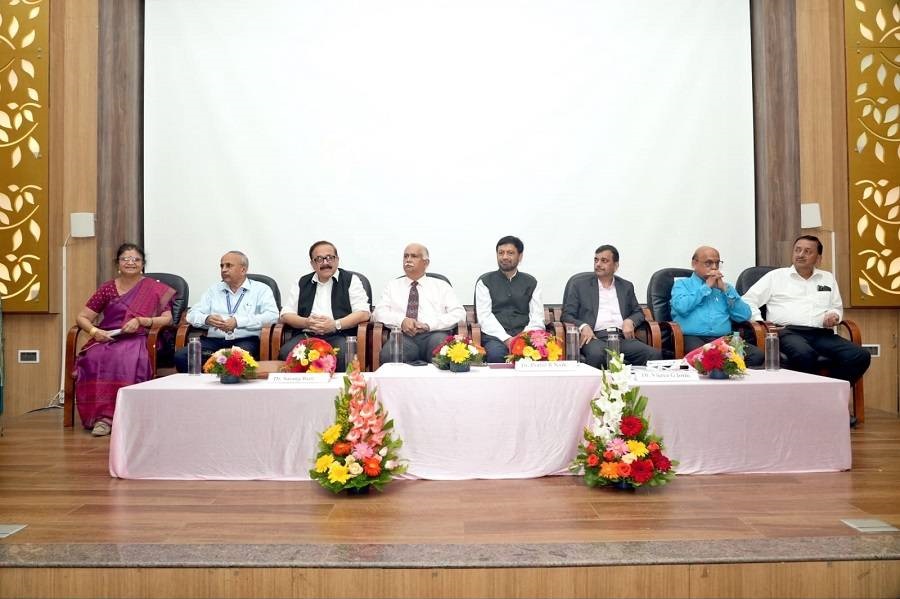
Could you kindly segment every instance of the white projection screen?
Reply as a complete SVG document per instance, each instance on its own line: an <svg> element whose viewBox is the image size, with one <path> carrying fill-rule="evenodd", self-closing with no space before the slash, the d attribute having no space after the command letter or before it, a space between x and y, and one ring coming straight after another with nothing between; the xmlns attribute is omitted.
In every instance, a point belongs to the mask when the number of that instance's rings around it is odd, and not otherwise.
<svg viewBox="0 0 900 599"><path fill-rule="evenodd" d="M308 246L319 238L335 242L344 268L364 272L372 282L376 303L387 280L402 274L401 255L407 242L423 242L431 252L431 271L449 276L462 303L472 303L475 278L496 267L495 244L502 235L518 235L526 246L521 269L539 278L546 303L559 303L569 275L592 269L594 248L608 242L620 249L620 275L634 282L640 302L651 274L662 267L689 267L694 248L705 243L720 249L729 281L755 262L754 171L749 7L747 0L643 1L558 0L146 0L144 237L150 270L179 273L189 281L193 301L218 278L218 259L228 249L241 249L250 257L250 271L274 276L284 295L302 274L309 273Z"/></svg>

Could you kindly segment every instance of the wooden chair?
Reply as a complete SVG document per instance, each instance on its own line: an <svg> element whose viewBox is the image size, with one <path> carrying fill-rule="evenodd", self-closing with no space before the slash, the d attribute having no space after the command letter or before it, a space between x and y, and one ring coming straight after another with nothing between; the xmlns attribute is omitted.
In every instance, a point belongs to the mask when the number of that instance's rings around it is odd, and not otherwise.
<svg viewBox="0 0 900 599"><path fill-rule="evenodd" d="M264 345L268 347L268 355L271 360L278 360L281 347L286 340L299 332L289 325L277 322L269 331L265 331L261 337L261 347ZM367 365L369 357L368 340L371 336L370 328L370 321L363 321L357 325L357 358L362 371L368 371ZM370 313L373 309L372 297L372 289L369 279L361 273L344 269L344 273L358 276L368 298Z"/></svg>
<svg viewBox="0 0 900 599"><path fill-rule="evenodd" d="M172 304L173 324L162 327L157 325L149 330L146 341L153 377L162 376L170 372L163 372L164 368L160 368L161 354L168 355L174 352L174 348L169 352L169 345L175 343L175 337L178 324L184 320L189 299L189 286L181 276L170 273L145 273L146 277L153 278L172 287L176 291ZM65 428L73 428L75 419L75 362L82 347L89 340L76 324L69 329L66 338L64 384L63 424Z"/></svg>
<svg viewBox="0 0 900 599"><path fill-rule="evenodd" d="M746 269L740 274L735 284L736 291L743 296L762 276L779 267L771 266L754 266ZM853 414L860 423L865 421L864 406L864 393L863 376L852 387ZM862 346L861 332L859 327L855 321L844 319L838 325L838 334L855 344ZM761 348L765 348L764 341L766 328L763 323L753 323L756 345ZM831 363L827 358L820 356L817 363L820 375L829 376ZM782 352L781 357L781 363L783 367L790 368L790 362ZM766 315L765 306L761 306L760 311L764 320Z"/></svg>

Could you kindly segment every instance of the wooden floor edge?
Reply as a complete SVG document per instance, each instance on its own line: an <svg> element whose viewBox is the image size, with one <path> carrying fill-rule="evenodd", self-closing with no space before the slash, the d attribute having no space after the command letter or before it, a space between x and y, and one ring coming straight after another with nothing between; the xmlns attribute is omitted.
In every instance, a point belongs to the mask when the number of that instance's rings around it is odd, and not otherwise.
<svg viewBox="0 0 900 599"><path fill-rule="evenodd" d="M373 598L382 597L522 597L599 597L784 597L889 598L900 597L900 560L852 561L541 568L378 569L296 568L0 568L0 598L72 598L105 597L140 598L196 597L200 598L273 597Z"/></svg>

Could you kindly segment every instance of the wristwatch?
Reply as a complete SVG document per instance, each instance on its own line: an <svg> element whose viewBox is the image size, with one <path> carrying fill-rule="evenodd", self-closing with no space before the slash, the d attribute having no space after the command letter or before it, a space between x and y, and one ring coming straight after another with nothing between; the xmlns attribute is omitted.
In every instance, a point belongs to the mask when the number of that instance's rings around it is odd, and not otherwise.
<svg viewBox="0 0 900 599"><path fill-rule="evenodd" d="M336 331L340 331L342 328L341 322L339 318L334 321L335 325L335 329Z"/></svg>

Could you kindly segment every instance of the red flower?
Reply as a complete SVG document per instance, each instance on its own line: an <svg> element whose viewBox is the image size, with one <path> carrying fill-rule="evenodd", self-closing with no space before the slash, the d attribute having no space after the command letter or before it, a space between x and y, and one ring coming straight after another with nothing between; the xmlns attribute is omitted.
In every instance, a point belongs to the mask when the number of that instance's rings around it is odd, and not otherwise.
<svg viewBox="0 0 900 599"><path fill-rule="evenodd" d="M650 459L653 465L658 471L663 472L668 472L671 467L671 461L664 455L658 451L651 451L650 455Z"/></svg>
<svg viewBox="0 0 900 599"><path fill-rule="evenodd" d="M586 450L587 453L593 453L596 451L596 447L595 443L592 442L587 445Z"/></svg>
<svg viewBox="0 0 900 599"><path fill-rule="evenodd" d="M363 468L364 472L367 476L374 477L379 476L382 470L381 464L377 457L370 457L363 460Z"/></svg>
<svg viewBox="0 0 900 599"><path fill-rule="evenodd" d="M723 368L725 360L724 354L714 349L712 350L704 351L701 357L701 364L706 371Z"/></svg>
<svg viewBox="0 0 900 599"><path fill-rule="evenodd" d="M631 475L635 482L640 483L644 483L648 481L653 477L654 471L654 465L652 461L647 459L634 461L631 466Z"/></svg>
<svg viewBox="0 0 900 599"><path fill-rule="evenodd" d="M615 459L615 455L613 451L609 450L603 452L603 458L607 461L612 461Z"/></svg>
<svg viewBox="0 0 900 599"><path fill-rule="evenodd" d="M352 444L346 441L338 441L333 444L332 448L332 452L337 456L346 456L351 452L352 448Z"/></svg>
<svg viewBox="0 0 900 599"><path fill-rule="evenodd" d="M647 446L647 447L650 452L657 451L661 448L660 447L658 443L654 442L650 442Z"/></svg>
<svg viewBox="0 0 900 599"><path fill-rule="evenodd" d="M587 465L590 467L596 467L599 463L600 459L599 458L596 454L591 454L587 456Z"/></svg>
<svg viewBox="0 0 900 599"><path fill-rule="evenodd" d="M622 434L627 437L633 437L639 434L643 429L643 424L640 418L632 416L627 416L621 419L620 428Z"/></svg>
<svg viewBox="0 0 900 599"><path fill-rule="evenodd" d="M632 465L625 462L619 462L617 465L619 476L622 478L626 478L632 474Z"/></svg>
<svg viewBox="0 0 900 599"><path fill-rule="evenodd" d="M232 376L241 376L244 372L245 365L242 356L234 351L228 357L225 364L225 368Z"/></svg>

